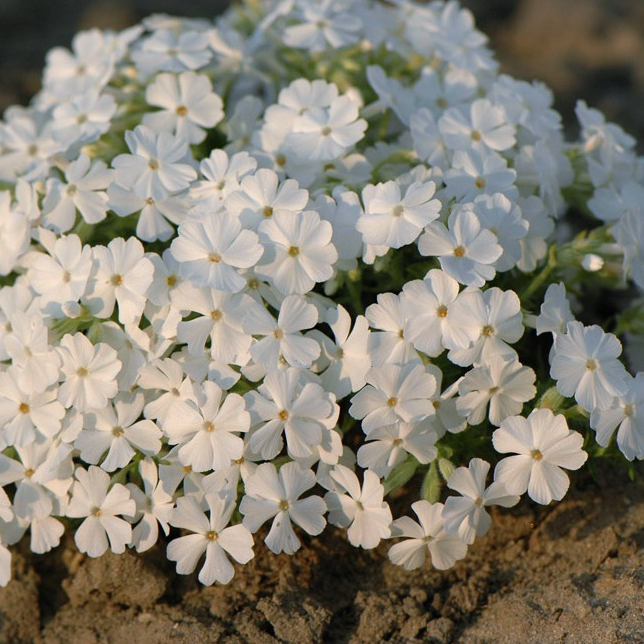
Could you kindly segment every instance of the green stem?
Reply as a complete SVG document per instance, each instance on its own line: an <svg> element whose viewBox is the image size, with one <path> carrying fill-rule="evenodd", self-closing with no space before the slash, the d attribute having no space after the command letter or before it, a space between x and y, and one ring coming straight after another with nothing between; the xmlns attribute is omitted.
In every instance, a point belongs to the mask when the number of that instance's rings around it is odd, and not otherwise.
<svg viewBox="0 0 644 644"><path fill-rule="evenodd" d="M540 273L536 275L532 281L524 291L521 297L521 301L524 302L528 301L533 294L539 289L557 266L556 249L556 245L553 244L549 250L548 261Z"/></svg>

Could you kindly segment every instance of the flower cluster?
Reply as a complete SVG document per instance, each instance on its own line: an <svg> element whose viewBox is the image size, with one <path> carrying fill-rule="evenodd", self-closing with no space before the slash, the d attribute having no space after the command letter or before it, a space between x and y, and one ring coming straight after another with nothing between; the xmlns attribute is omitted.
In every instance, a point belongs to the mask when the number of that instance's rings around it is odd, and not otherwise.
<svg viewBox="0 0 644 644"><path fill-rule="evenodd" d="M578 470L590 455L622 453L627 461L644 458L644 376L630 374L620 357L625 340L632 371L642 362L644 263L644 166L631 137L580 101L580 140L567 143L548 88L503 75L470 13L452 0L419 5L407 0L266 0L236 7L214 22L156 15L120 33L89 30L47 56L42 89L28 107L8 108L0 125L0 582L10 581L10 547L28 531L34 553L57 547L66 528L73 528L78 549L92 557L133 548L142 553L161 539L181 575L198 570L202 584L227 583L252 556L256 532L273 553L298 551L302 534L319 535L329 523L344 530L355 547L372 548L391 538L390 561L410 569L430 560L437 569L450 568L491 525L490 506L513 507L524 493L540 505L564 498L570 484L566 470ZM611 311L587 307L587 285L624 294ZM404 485L415 516L394 517L385 496Z"/></svg>

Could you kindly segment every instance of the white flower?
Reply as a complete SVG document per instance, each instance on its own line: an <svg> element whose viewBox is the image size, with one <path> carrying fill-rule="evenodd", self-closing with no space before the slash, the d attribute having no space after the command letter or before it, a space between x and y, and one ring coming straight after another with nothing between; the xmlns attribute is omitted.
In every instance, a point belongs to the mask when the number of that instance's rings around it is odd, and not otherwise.
<svg viewBox="0 0 644 644"><path fill-rule="evenodd" d="M312 327L317 323L318 313L316 308L299 295L289 295L282 303L277 322L262 305L256 304L250 306L243 322L243 330L253 335L265 336L251 346L250 353L254 360L268 369L275 369L282 360L290 366L309 368L320 353L320 345L312 338L303 337L299 332Z"/></svg>
<svg viewBox="0 0 644 644"><path fill-rule="evenodd" d="M116 378L121 368L122 364L113 348L103 342L94 346L84 334L77 333L73 335L67 334L61 339L58 351L61 361L61 370L64 382L60 386L58 393L58 399L66 408L73 407L82 412L92 409L100 409L107 406L109 399L116 395L118 386Z"/></svg>
<svg viewBox="0 0 644 644"><path fill-rule="evenodd" d="M163 430L171 445L180 444L179 458L184 465L189 465L196 471L201 472L222 469L229 466L232 461L242 456L244 441L238 434L247 432L250 426L250 414L246 411L244 399L238 394L232 392L225 395L221 388L213 382L205 380L200 389L196 390L197 398L196 404L191 401L178 401L169 408L163 424Z"/></svg>
<svg viewBox="0 0 644 644"><path fill-rule="evenodd" d="M156 390L145 406L144 413L146 418L157 420L162 424L170 407L176 402L183 400L194 399L194 391L191 380L186 376L181 365L174 358L156 359L141 369L137 383L139 387L145 390Z"/></svg>
<svg viewBox="0 0 644 644"><path fill-rule="evenodd" d="M591 412L597 409L607 409L612 403L615 396L623 395L626 391L626 370L618 358L621 353L621 344L615 335L603 331L598 325L586 326L576 320L567 324L567 332L556 336L554 347L554 355L551 360L551 375L557 382L557 389L564 396L574 396L577 403L587 411Z"/></svg>
<svg viewBox="0 0 644 644"><path fill-rule="evenodd" d="M35 441L41 442L48 437L53 437L61 430L61 421L65 414L65 409L57 399L57 387L51 387L39 392L25 391L20 387L16 374L16 368L10 367L7 371L0 373L0 426L2 430L0 434L0 445L23 447Z"/></svg>
<svg viewBox="0 0 644 644"><path fill-rule="evenodd" d="M415 362L421 362L418 354L413 345L405 335L406 318L401 297L391 293L378 293L377 302L368 306L365 312L366 317L371 327L379 330L369 334L369 351L373 366L379 366L383 364L394 364L405 365Z"/></svg>
<svg viewBox="0 0 644 644"><path fill-rule="evenodd" d="M158 111L145 114L142 121L143 124L158 132L169 132L185 139L191 144L201 143L207 137L204 128L213 128L224 116L222 99L212 89L212 85L207 76L188 71L177 75L163 73L156 76L154 82L147 86L145 97L148 104L162 109Z"/></svg>
<svg viewBox="0 0 644 644"><path fill-rule="evenodd" d="M507 150L515 144L515 128L509 122L505 111L501 105L496 105L487 99L479 99L472 102L469 107L469 114L458 108L450 108L438 119L438 126L446 145L453 150L463 150L485 148L497 151Z"/></svg>
<svg viewBox="0 0 644 644"><path fill-rule="evenodd" d="M333 274L333 264L338 260L338 254L331 241L333 229L330 223L321 219L316 211L304 211L295 214L289 213L275 213L259 225L259 232L266 251L264 256L255 270L258 275L268 277L279 291L285 295L308 293L318 283L330 279Z"/></svg>
<svg viewBox="0 0 644 644"><path fill-rule="evenodd" d="M404 336L420 351L431 357L439 356L444 349L443 336L449 332L449 321L447 316L450 307L457 299L459 291L459 283L443 271L438 269L431 269L422 281L416 280L406 283L400 296L401 307L405 319L404 328Z"/></svg>
<svg viewBox="0 0 644 644"><path fill-rule="evenodd" d="M503 253L503 249L498 243L498 238L489 230L483 227L478 217L473 211L461 208L453 211L448 218L448 229L442 222L433 222L425 230L418 243L419 250L422 255L438 257L442 269L459 283L470 286L482 286L496 275L494 264Z"/></svg>
<svg viewBox="0 0 644 644"><path fill-rule="evenodd" d="M625 276L630 278L642 289L644 289L644 241L644 226L642 223L642 213L639 211L629 211L626 212L612 228L613 235L620 246L624 257L623 262L623 271Z"/></svg>
<svg viewBox="0 0 644 644"><path fill-rule="evenodd" d="M122 186L132 189L141 197L146 198L150 197L159 203L170 195L188 187L189 183L197 177L196 171L185 162L190 154L187 141L166 132L156 133L144 125L138 125L136 129L125 133L125 140L132 154L122 154L113 159L112 164L116 171L116 179Z"/></svg>
<svg viewBox="0 0 644 644"><path fill-rule="evenodd" d="M359 219L356 225L357 230L361 232L364 240L367 244L385 245L391 248L399 248L413 242L427 225L439 217L441 202L437 199L432 199L435 193L435 185L434 181L424 182L414 182L407 187L404 196L401 196L401 186L395 180L373 186L369 184L362 190L362 198L364 205L364 213Z"/></svg>
<svg viewBox="0 0 644 644"><path fill-rule="evenodd" d="M278 213L288 213L295 214L301 212L305 208L309 198L308 191L299 188L297 181L289 179L280 184L278 176L274 171L262 167L255 174L244 177L239 186L239 190L232 192L224 201L224 208L229 212L239 218L243 228L256 229L260 222Z"/></svg>
<svg viewBox="0 0 644 644"><path fill-rule="evenodd" d="M245 293L235 294L210 288L198 289L184 283L173 295L172 300L173 306L189 314L189 319L179 322L177 329L177 340L187 343L189 353L199 355L203 353L208 337L210 340L210 354L213 360L229 364L235 363L247 354L252 342L252 336L243 330L243 319L253 299Z"/></svg>
<svg viewBox="0 0 644 644"><path fill-rule="evenodd" d="M26 251L29 244L29 223L24 214L11 208L11 193L7 191L0 191L0 275L5 276L11 273L21 255Z"/></svg>
<svg viewBox="0 0 644 644"><path fill-rule="evenodd" d="M41 316L17 310L10 317L11 331L4 339L4 349L12 361L12 366L16 368L16 375L17 383L24 392L41 392L57 381L60 364L58 352L48 344L48 329L45 325Z"/></svg>
<svg viewBox="0 0 644 644"><path fill-rule="evenodd" d="M4 486L10 483L16 483L16 490L13 499L13 513L17 519L28 521L38 518L45 519L52 514L63 515L67 504L67 492L72 482L71 475L73 469L71 455L72 447L54 439L46 439L40 443L34 442L27 446L15 448L17 458L9 458L5 454L0 455L0 485ZM43 543L43 552L57 545L61 534L60 526L54 527L49 521L51 530L44 529L41 535L48 544Z"/></svg>
<svg viewBox="0 0 644 644"><path fill-rule="evenodd" d="M239 189L242 179L254 172L257 167L257 161L246 152L240 152L229 157L225 151L220 149L211 150L209 157L204 159L200 162L199 169L204 179L192 184L189 191L190 199L197 205L206 207L214 211L220 207L227 196Z"/></svg>
<svg viewBox="0 0 644 644"><path fill-rule="evenodd" d="M160 28L155 30L153 34L144 39L139 49L133 52L132 57L137 66L143 74L150 75L158 71L164 71L178 73L188 70L195 70L204 66L210 61L212 54L208 47L209 40L207 34L188 29L183 31L173 28Z"/></svg>
<svg viewBox="0 0 644 644"><path fill-rule="evenodd" d="M133 517L136 511L135 503L126 487L118 483L114 484L109 490L110 476L97 466L90 466L88 470L78 466L75 471L75 480L71 492L71 498L66 514L70 518L86 518L76 531L75 542L80 552L86 553L91 557L99 557L107 551L108 547L115 553L120 554L132 540L132 529L129 523L117 515Z"/></svg>
<svg viewBox="0 0 644 644"><path fill-rule="evenodd" d="M406 516L395 520L392 525L392 537L405 537L405 540L394 545L389 550L389 558L394 564L403 566L408 571L422 566L428 553L430 557L432 565L439 570L445 570L453 566L456 561L464 558L467 552L467 544L457 535L447 532L444 527L443 509L444 505L440 503L431 504L427 501L421 500L413 503L411 507L418 518L418 522Z"/></svg>
<svg viewBox="0 0 644 644"><path fill-rule="evenodd" d="M91 90L74 96L68 101L60 103L54 108L52 115L52 131L54 138L64 143L77 142L88 143L94 141L109 130L111 125L111 120L117 110L117 103L110 94L103 94Z"/></svg>
<svg viewBox="0 0 644 644"><path fill-rule="evenodd" d="M329 492L325 495L325 501L329 510L329 523L341 527L348 527L347 535L350 543L355 546L367 549L375 548L381 539L390 537L391 531L392 516L388 504L383 500L384 494L384 489L377 474L369 470L365 470L362 488L355 473L345 465L337 464L331 472L331 476L336 485L337 489Z"/></svg>
<svg viewBox="0 0 644 644"><path fill-rule="evenodd" d="M181 195L175 196L169 196L162 201L157 202L150 196L141 196L130 188L126 188L114 182L107 187L108 207L120 217L127 217L137 212L136 235L139 239L149 242L157 240L165 241L174 235L174 228L170 222L176 225L180 224L186 217L187 206L186 201Z"/></svg>
<svg viewBox="0 0 644 644"><path fill-rule="evenodd" d="M62 305L71 302L78 302L85 294L88 281L93 264L91 248L87 245L83 246L79 237L75 235L64 236L54 240L52 232L51 237L43 230L41 236L41 242L47 249L49 254L39 254L34 260L30 268L31 285L41 297L41 305L44 310L49 310L58 317L62 317Z"/></svg>
<svg viewBox="0 0 644 644"><path fill-rule="evenodd" d="M546 505L553 500L561 500L569 488L569 480L562 468L573 470L579 469L585 462L588 456L582 449L583 435L568 428L565 417L561 415L555 415L548 408L534 409L526 419L520 416L508 417L501 423L501 427L493 433L493 446L498 453L514 453L518 455L502 459L495 468L495 480L504 484L509 493L521 495L527 491L530 498L538 503Z"/></svg>
<svg viewBox="0 0 644 644"><path fill-rule="evenodd" d="M434 460L438 454L435 446L438 436L428 421L412 423L400 422L371 430L366 438L366 442L357 451L357 462L362 468L371 470L380 477L386 477L395 467L406 459L408 454L412 454L420 463L425 464Z"/></svg>
<svg viewBox="0 0 644 644"><path fill-rule="evenodd" d="M102 469L111 472L125 467L135 455L135 448L148 456L156 455L161 450L161 430L150 420L139 420L144 404L144 396L139 393L138 395L116 398L102 409L87 412L84 428L74 442L74 447L80 451L81 457L86 463L97 464L105 452L107 453L101 464Z"/></svg>
<svg viewBox="0 0 644 644"><path fill-rule="evenodd" d="M540 308L540 313L536 319L536 327L537 335L547 332L551 332L555 335L565 333L568 323L574 320L566 294L566 289L563 283L553 284L549 285L544 296L544 300Z"/></svg>
<svg viewBox="0 0 644 644"><path fill-rule="evenodd" d="M363 23L356 15L344 10L350 8L350 4L338 3L327 0L320 2L316 0L302 0L296 4L295 18L298 22L285 28L283 34L284 44L313 52L320 52L330 49L337 49L351 45L358 41Z"/></svg>
<svg viewBox="0 0 644 644"><path fill-rule="evenodd" d="M420 421L434 414L435 410L430 399L436 390L436 377L427 372L422 365L412 364L405 367L387 364L379 367L374 367L368 372L366 380L368 384L352 398L349 412L352 417L362 421L363 431L367 434L374 429L395 423L401 420L405 422Z"/></svg>
<svg viewBox="0 0 644 644"><path fill-rule="evenodd" d="M137 322L141 315L145 306L147 289L153 281L154 265L144 254L144 247L137 238L131 237L126 240L120 237L111 240L107 246L94 246L93 251L96 267L90 278L86 299L95 316L106 318L110 317L116 303L118 303L119 321L123 324Z"/></svg>
<svg viewBox="0 0 644 644"><path fill-rule="evenodd" d="M176 507L172 512L170 523L174 526L188 530L193 533L173 540L168 545L166 554L168 559L177 563L176 569L179 574L189 574L194 571L201 557L205 553L205 560L197 578L203 585L211 585L216 582L227 584L234 575L234 569L228 557L232 557L237 562L244 564L254 557L252 535L246 527L240 524L232 526L228 525L235 507L234 500L213 493L204 495L210 517L206 517L197 500L192 496L178 498Z"/></svg>
<svg viewBox="0 0 644 644"><path fill-rule="evenodd" d="M480 195L469 206L477 216L482 226L492 232L497 237L497 241L503 250L502 255L496 260L495 267L497 271L507 271L514 267L521 258L522 254L520 242L528 233L529 227L528 221L522 217L522 213L518 205L502 193L496 193L492 195Z"/></svg>
<svg viewBox="0 0 644 644"><path fill-rule="evenodd" d="M171 495L166 492L158 479L158 471L155 462L148 457L139 462L139 471L144 489L142 490L131 482L126 486L136 504L136 513L134 517L135 525L132 536L132 544L138 552L143 552L149 549L158 541L158 528L160 524L166 537L169 532L169 523L174 503Z"/></svg>
<svg viewBox="0 0 644 644"><path fill-rule="evenodd" d="M485 364L493 355L509 359L517 359L517 353L510 345L518 341L524 333L520 299L514 291L503 291L497 287L492 287L484 291L471 289L461 294L449 309L447 315L451 333L443 339L450 350L448 356L451 361L461 366Z"/></svg>
<svg viewBox="0 0 644 644"><path fill-rule="evenodd" d="M242 500L239 510L244 516L242 524L252 532L256 532L263 523L274 517L270 530L265 540L269 549L276 554L283 552L291 555L299 549L301 543L293 530L291 520L309 534L316 535L322 532L326 524L324 517L327 508L323 499L318 496L310 496L302 499L298 498L306 491L315 485L315 476L311 470L302 468L297 462L288 462L281 467L278 474L273 463L263 463L245 481L246 494Z"/></svg>
<svg viewBox="0 0 644 644"><path fill-rule="evenodd" d="M314 106L306 110L299 116L295 120L285 142L286 150L291 151L299 158L323 162L336 159L344 154L356 143L363 138L367 125L367 121L359 118L359 103L349 96L340 96L332 101L328 108Z"/></svg>
<svg viewBox="0 0 644 644"><path fill-rule="evenodd" d="M469 371L460 381L458 386L459 396L456 401L456 407L460 415L466 416L470 425L477 425L484 420L489 402L489 421L498 427L504 419L520 412L524 403L532 399L536 393L535 383L536 375L531 368L523 366L516 360L506 360L499 356L491 356L485 364Z"/></svg>
<svg viewBox="0 0 644 644"><path fill-rule="evenodd" d="M311 331L309 335L317 340L322 348L320 359L326 367L320 376L323 385L327 391L331 391L335 394L337 399L342 399L352 392L356 392L363 387L366 382L366 375L371 367L371 361L368 349L369 331L367 319L363 316L357 316L352 330L350 315L342 305L338 304L336 308L327 313L326 320L334 334L335 341L331 340L328 336L316 330Z"/></svg>
<svg viewBox="0 0 644 644"><path fill-rule="evenodd" d="M214 215L204 214L200 217L188 219L179 226L178 235L172 242L171 251L174 258L178 261L181 275L184 279L188 279L196 286L207 286L229 292L239 292L246 284L245 279L239 275L238 269L246 269L255 265L262 255L264 250L255 233L249 230L242 230L242 226L238 218L223 211Z"/></svg>
<svg viewBox="0 0 644 644"><path fill-rule="evenodd" d="M615 431L617 429L616 443L618 447L624 456L630 461L636 459L640 460L644 459L644 373L638 372L634 378L629 375L626 381L627 389L624 395L615 397L611 406L606 409L594 409L590 417L590 425L596 432L596 439L598 444L604 447L608 446Z"/></svg>
<svg viewBox="0 0 644 644"><path fill-rule="evenodd" d="M489 152L481 153L473 149L455 151L452 162L452 167L446 170L444 177L447 197L455 197L462 202L472 201L480 194L493 194L499 192L513 197L517 195L514 184L517 174L515 170L507 168L507 161L495 152Z"/></svg>
<svg viewBox="0 0 644 644"><path fill-rule="evenodd" d="M476 538L486 534L491 524L491 517L485 509L486 506L497 505L504 507L511 507L519 503L520 497L509 493L502 482L495 480L489 487L485 487L485 480L490 467L489 463L479 458L475 458L470 461L469 466L456 468L447 481L447 487L459 493L461 497L449 496L446 501L443 512L444 526L447 532L458 535L468 545L472 544Z"/></svg>
<svg viewBox="0 0 644 644"><path fill-rule="evenodd" d="M289 457L296 459L308 458L322 442L322 436L327 420L333 417L337 408L334 402L318 383L303 381L300 369L290 368L283 371L270 371L256 391L251 391L245 396L253 423L253 430L250 436L250 449L267 460L275 458L283 447L282 432L286 437Z"/></svg>
<svg viewBox="0 0 644 644"><path fill-rule="evenodd" d="M69 164L65 170L65 182L55 179L48 179L45 198L43 202L43 224L59 232L65 232L71 229L76 219L77 210L85 222L89 224L95 224L105 219L107 215L108 205L108 197L105 191L112 180L113 171L108 169L105 163L101 160L92 162L88 156L81 154L76 160Z"/></svg>

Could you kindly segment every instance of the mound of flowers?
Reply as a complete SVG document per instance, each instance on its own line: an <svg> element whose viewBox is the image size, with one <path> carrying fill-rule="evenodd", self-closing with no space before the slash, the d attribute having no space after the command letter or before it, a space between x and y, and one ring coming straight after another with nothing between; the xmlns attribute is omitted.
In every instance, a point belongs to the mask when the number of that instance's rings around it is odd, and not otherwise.
<svg viewBox="0 0 644 644"><path fill-rule="evenodd" d="M203 584L230 582L236 566L253 559L256 532L273 554L297 552L302 534L320 535L330 524L345 531L351 545L368 549L390 539L389 559L409 570L425 563L449 569L491 525L490 506L514 507L523 495L542 505L563 499L571 472L598 458L644 459L644 375L635 372L642 359L644 264L644 166L631 137L581 101L577 106L579 140L567 142L548 88L504 75L469 13L455 2L250 0L214 21L156 15L121 33L89 30L48 54L41 89L29 106L8 108L0 125L0 581L11 580L11 546L29 533L31 551L42 554L58 546L65 529L74 530L77 549L91 557L132 548L141 553L162 541L179 574L194 572ZM401 489L412 506L395 517L386 498Z"/></svg>

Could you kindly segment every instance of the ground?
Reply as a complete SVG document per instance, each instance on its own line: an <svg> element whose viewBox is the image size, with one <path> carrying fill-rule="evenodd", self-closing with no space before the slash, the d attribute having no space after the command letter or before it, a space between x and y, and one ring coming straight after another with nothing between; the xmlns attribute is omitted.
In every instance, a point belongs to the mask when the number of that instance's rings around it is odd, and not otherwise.
<svg viewBox="0 0 644 644"><path fill-rule="evenodd" d="M304 540L302 549L294 557L274 556L258 541L256 559L239 570L229 586L202 588L193 576L177 576L160 547L144 555L106 555L96 561L78 554L71 538L49 556L33 556L24 543L14 553L14 580L0 592L0 642L10 643L179 642L295 642L433 642L644 643L644 482L630 482L622 471L602 467L595 478L579 472L564 502L544 508L525 502L516 508L495 512L492 531L473 545L467 558L447 573L427 568L410 573L389 564L386 556L387 544L367 553L350 547L343 532L329 529L322 538ZM544 80L555 90L556 104L574 136L573 113L575 99L583 98L644 142L644 4L638 0L499 0L489 3L470 1L481 27L489 34L504 70L520 78ZM153 11L209 16L220 2L193 0L189 3L166 0L57 0L3 0L0 6L0 109L26 100L37 90L46 48L68 44L75 30L93 25L120 28Z"/></svg>

